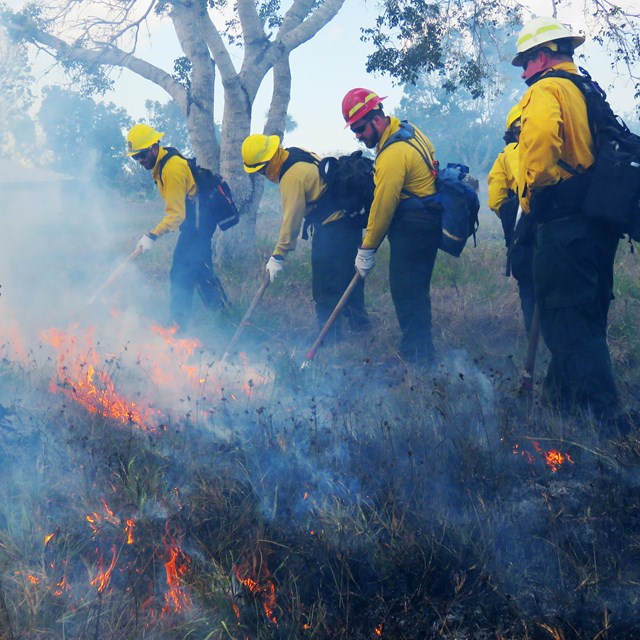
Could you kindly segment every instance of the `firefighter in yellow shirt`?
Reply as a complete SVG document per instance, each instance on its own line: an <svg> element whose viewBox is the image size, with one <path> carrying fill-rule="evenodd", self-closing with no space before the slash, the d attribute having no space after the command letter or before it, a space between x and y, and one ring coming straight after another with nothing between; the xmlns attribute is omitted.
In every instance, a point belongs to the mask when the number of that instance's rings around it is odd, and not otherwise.
<svg viewBox="0 0 640 640"><path fill-rule="evenodd" d="M436 192L434 165L434 147L419 129L394 117L386 116L381 105L383 98L368 89L354 88L345 95L342 102L343 118L358 140L370 149L376 149L374 181L375 185L374 198L370 211L367 229L356 259L356 268L363 278L375 266L375 253L386 236L389 241L390 249L389 279L392 298L402 334L399 353L402 360L420 365L433 365L435 360L434 346L432 341L430 283L442 232L442 208L428 204L424 199Z"/></svg>
<svg viewBox="0 0 640 640"><path fill-rule="evenodd" d="M312 273L312 295L315 305L317 320L320 327L326 322L354 275L353 262L362 238L362 226L358 226L342 211L325 210L320 199L327 187L321 178L318 166L319 157L306 150L294 147L284 149L280 144L280 138L275 135L252 134L245 139L241 150L245 172L250 173L259 173L279 186L283 217L276 245L266 267L272 283L283 268L287 254L295 250L298 236L304 226L303 236L306 240L308 228L312 235L311 259ZM364 301L364 282L360 282L354 290L343 311L352 331L360 332L370 330L370 323ZM341 325L337 322L331 328L330 339L336 340L341 337Z"/></svg>
<svg viewBox="0 0 640 640"><path fill-rule="evenodd" d="M524 25L517 42L517 52L511 64L523 68L522 76L529 88L520 102L522 109L518 185L522 185L521 204L536 226L533 266L536 299L543 337L552 355L544 385L545 398L563 410L581 409L605 418L616 413L617 393L606 336L608 311L613 295L613 267L618 241L618 235L581 213L590 177L589 169L594 162L594 142L591 135L584 95L570 80L546 75L556 68L576 75L579 71L573 61L573 51L584 42L584 38L554 18L538 17Z"/></svg>
<svg viewBox="0 0 640 640"><path fill-rule="evenodd" d="M530 332L535 304L532 264L533 252L533 233L523 233L526 219L522 218L516 235L516 226L519 204L517 179L519 154L518 143L521 125L521 107L517 105L508 112L504 138L506 145L496 159L488 175L488 207L497 214L501 221L507 248L507 257L506 276L513 275L517 282L522 313L527 334Z"/></svg>
<svg viewBox="0 0 640 640"><path fill-rule="evenodd" d="M172 266L170 272L170 323L180 330L186 329L191 313L194 289L197 290L205 306L216 313L227 305L227 298L222 284L214 271L211 240L216 226L213 220L197 219L195 201L197 189L193 176L186 160L177 155L173 155L158 143L164 134L156 131L147 124L141 123L133 126L127 134L127 154L152 173L153 178L165 203L165 214L156 226L140 238L136 246L144 253L154 247L156 239L165 234L179 230L180 234L174 250Z"/></svg>

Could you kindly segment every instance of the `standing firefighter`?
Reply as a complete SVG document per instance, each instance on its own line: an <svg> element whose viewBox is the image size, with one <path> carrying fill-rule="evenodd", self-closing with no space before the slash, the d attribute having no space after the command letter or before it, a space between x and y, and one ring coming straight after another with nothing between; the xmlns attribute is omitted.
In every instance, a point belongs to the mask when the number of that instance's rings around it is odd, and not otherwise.
<svg viewBox="0 0 640 640"><path fill-rule="evenodd" d="M354 88L345 95L342 102L342 113L347 125L360 141L368 148L376 148L374 201L371 207L367 229L355 262L356 268L363 278L375 266L375 252L387 235L390 243L389 279L392 297L402 334L399 356L405 361L420 365L432 365L435 355L431 332L431 314L430 283L441 234L441 208L428 206L422 199L437 192L434 171L434 147L420 130L394 117L386 116L381 107L383 99L368 89Z"/></svg>
<svg viewBox="0 0 640 640"><path fill-rule="evenodd" d="M513 275L518 284L520 302L527 334L530 332L535 303L532 263L533 255L533 234L528 232L531 227L526 217L522 217L516 230L516 224L519 208L519 194L522 190L517 187L519 154L518 143L521 127L521 107L517 105L510 110L507 118L504 138L506 145L496 159L488 175L488 207L497 214L501 221L507 248L507 264L506 275Z"/></svg>
<svg viewBox="0 0 640 640"><path fill-rule="evenodd" d="M252 134L245 139L242 146L243 169L248 173L260 173L270 181L279 185L283 218L276 246L265 267L272 283L283 267L286 255L294 249L304 221L305 226L304 239L307 226L312 222L312 292L319 326L324 325L354 275L353 262L362 238L362 228L353 224L350 218L343 211L323 210L321 196L325 193L326 185L319 174L319 156L298 148L283 148L277 135ZM353 331L367 331L370 325L364 302L364 282L360 282L349 299L343 311ZM339 324L333 327L333 339L339 338Z"/></svg>
<svg viewBox="0 0 640 640"><path fill-rule="evenodd" d="M161 221L138 241L137 247L144 252L150 250L159 236L179 230L180 234L174 251L170 277L170 322L180 330L185 330L190 317L194 291L196 287L205 306L216 313L227 305L226 295L222 285L214 271L211 240L217 224L209 217L197 215L196 199L197 187L187 161L179 155L174 155L158 143L164 135L145 124L135 124L127 134L127 154L152 173L165 204L165 214Z"/></svg>
<svg viewBox="0 0 640 640"><path fill-rule="evenodd" d="M594 143L590 130L584 96L571 80L546 75L553 69L578 74L572 55L585 39L552 17L538 17L523 26L517 42L517 54L511 64L523 67L522 76L529 88L522 99L522 129L519 143L520 159L518 184L524 187L522 205L536 226L533 266L536 302L539 310L542 334L551 353L551 358L544 385L545 397L555 405L566 409L585 408L602 417L610 416L616 410L617 396L606 337L608 313L613 290L613 266L619 235L581 214L590 177L588 170L594 162Z"/></svg>

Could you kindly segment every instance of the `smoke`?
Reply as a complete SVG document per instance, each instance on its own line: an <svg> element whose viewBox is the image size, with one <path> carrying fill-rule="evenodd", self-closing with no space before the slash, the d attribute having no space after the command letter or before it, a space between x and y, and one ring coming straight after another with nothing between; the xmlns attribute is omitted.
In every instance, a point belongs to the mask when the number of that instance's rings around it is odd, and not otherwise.
<svg viewBox="0 0 640 640"><path fill-rule="evenodd" d="M402 380L390 381L377 367L351 353L345 366L326 365L339 352L328 347L304 373L296 361L265 346L266 357L256 348L245 358L221 363L223 333L209 320L208 340L173 335L163 323L171 238L143 256L145 271L135 262L90 306L86 301L127 255L159 212L86 192L81 197L60 184L57 190L12 193L8 210L24 212L8 218L0 243L0 456L4 477L0 498L0 532L10 543L0 565L0 595L10 599L9 623L57 629L55 620L74 619L74 637L97 637L100 629L121 629L121 637L132 637L136 615L152 626L170 612L200 638L224 624L239 626L229 602L240 606L233 568L248 558L269 565L292 638L306 611L327 609L316 637L365 638L383 618L390 637L424 638L445 623L460 630L511 628L513 637L523 637L529 620L539 619L597 633L603 601L639 628L633 609L632 574L637 568L637 535L625 533L625 518L616 503L637 516L637 460L632 447L613 455L601 449L590 425L564 421L533 402L506 402L505 378L461 349L452 349L432 371L408 368ZM17 604L35 589L45 594L52 611L30 614ZM554 450L565 461L553 471L546 456ZM100 594L90 582L100 575L110 583ZM180 611L189 606L206 616Z"/></svg>

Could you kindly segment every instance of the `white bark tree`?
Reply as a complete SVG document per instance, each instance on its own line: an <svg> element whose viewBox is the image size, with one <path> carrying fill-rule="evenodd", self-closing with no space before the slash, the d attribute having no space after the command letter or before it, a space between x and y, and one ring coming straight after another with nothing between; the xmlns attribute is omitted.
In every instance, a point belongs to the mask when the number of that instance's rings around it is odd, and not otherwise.
<svg viewBox="0 0 640 640"><path fill-rule="evenodd" d="M3 155L26 160L33 153L35 145L35 134L34 123L27 113L33 102L33 96L30 88L33 82L26 47L21 45L17 47L11 42L5 29L0 27L0 85L2 89L0 93L0 151Z"/></svg>
<svg viewBox="0 0 640 640"><path fill-rule="evenodd" d="M239 150L243 140L250 132L252 109L258 91L269 72L273 72L273 86L269 112L263 129L265 133L282 135L290 99L291 79L289 59L291 52L310 39L334 18L345 0L294 0L288 10L279 13L279 0L266 0L262 3L251 0L236 0L233 10L223 1L203 0L65 0L48 4L44 0L39 0L20 14L5 14L4 22L9 25L14 38L27 41L52 56L72 73L85 72L103 82L111 69L125 68L161 87L184 111L193 148L200 163L223 174L230 184L242 211L241 224L224 234L219 258L228 261L245 256L255 245L255 218L263 187L263 179L244 174ZM136 56L138 42L144 28L153 37L152 21L156 16L171 21L178 40L187 59L188 78L182 82L170 72ZM224 93L221 139L217 141L214 124L214 84L216 71L219 75ZM242 47L242 60L239 70L234 65L230 48L238 44Z"/></svg>

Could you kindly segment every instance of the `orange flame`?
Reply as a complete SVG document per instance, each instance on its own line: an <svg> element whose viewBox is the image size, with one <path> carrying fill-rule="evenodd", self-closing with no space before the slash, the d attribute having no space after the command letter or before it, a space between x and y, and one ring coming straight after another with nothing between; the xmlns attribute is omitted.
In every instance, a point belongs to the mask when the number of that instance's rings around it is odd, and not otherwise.
<svg viewBox="0 0 640 640"><path fill-rule="evenodd" d="M166 581L168 589L165 595L165 604L160 615L165 616L171 612L180 613L191 608L193 603L180 582L187 572L190 563L190 559L181 549L178 541L174 540L168 531L164 541L165 549L169 559L164 563L166 574Z"/></svg>
<svg viewBox="0 0 640 640"><path fill-rule="evenodd" d="M557 472L564 463L575 464L568 453L563 453L558 450L552 449L546 451L541 447L539 443L535 441L531 441L532 446L537 454L544 458L546 465L550 468L553 473ZM534 464L535 460L534 456L528 451L524 449L521 449L518 443L513 445L513 454L525 457L530 464Z"/></svg>
<svg viewBox="0 0 640 640"><path fill-rule="evenodd" d="M247 562L240 566L234 566L233 568L238 581L242 584L255 596L262 600L262 608L268 620L277 626L277 618L275 614L275 610L277 605L275 593L275 584L268 569L264 563L261 565L259 573L262 573L262 579L257 575L255 580L247 574L251 573L256 574L250 571L249 563Z"/></svg>
<svg viewBox="0 0 640 640"><path fill-rule="evenodd" d="M383 623L380 623L376 628L375 626L374 632L377 637L382 637L383 633Z"/></svg>
<svg viewBox="0 0 640 640"><path fill-rule="evenodd" d="M115 387L108 373L96 369L98 362L98 356L93 346L92 332L89 328L85 334L85 346L80 346L75 335L64 333L60 330L52 328L43 333L43 339L57 350L57 377L51 381L50 390L54 393L61 392L86 408L89 412L113 419L124 424L135 424L144 430L149 429L147 423L153 413L151 409L139 410L134 402L129 402L117 395Z"/></svg>
<svg viewBox="0 0 640 640"><path fill-rule="evenodd" d="M45 535L44 540L44 542L45 548L54 536L56 532Z"/></svg>
<svg viewBox="0 0 640 640"><path fill-rule="evenodd" d="M131 545L134 541L133 535L133 531L135 527L135 521L132 517L126 520L125 532L127 536L127 544Z"/></svg>
<svg viewBox="0 0 640 640"><path fill-rule="evenodd" d="M560 467L566 462L574 464L573 460L570 458L569 454L564 453L564 454L557 450L552 449L545 452L536 441L531 442L537 453L544 457L546 463L551 469L553 473L557 472Z"/></svg>
<svg viewBox="0 0 640 640"><path fill-rule="evenodd" d="M96 586L98 593L101 593L108 585L110 581L113 570L114 570L117 558L116 548L115 543L112 547L112 559L110 565L106 570L101 567L96 577L90 581L91 586ZM102 565L103 561L101 555L100 564Z"/></svg>

